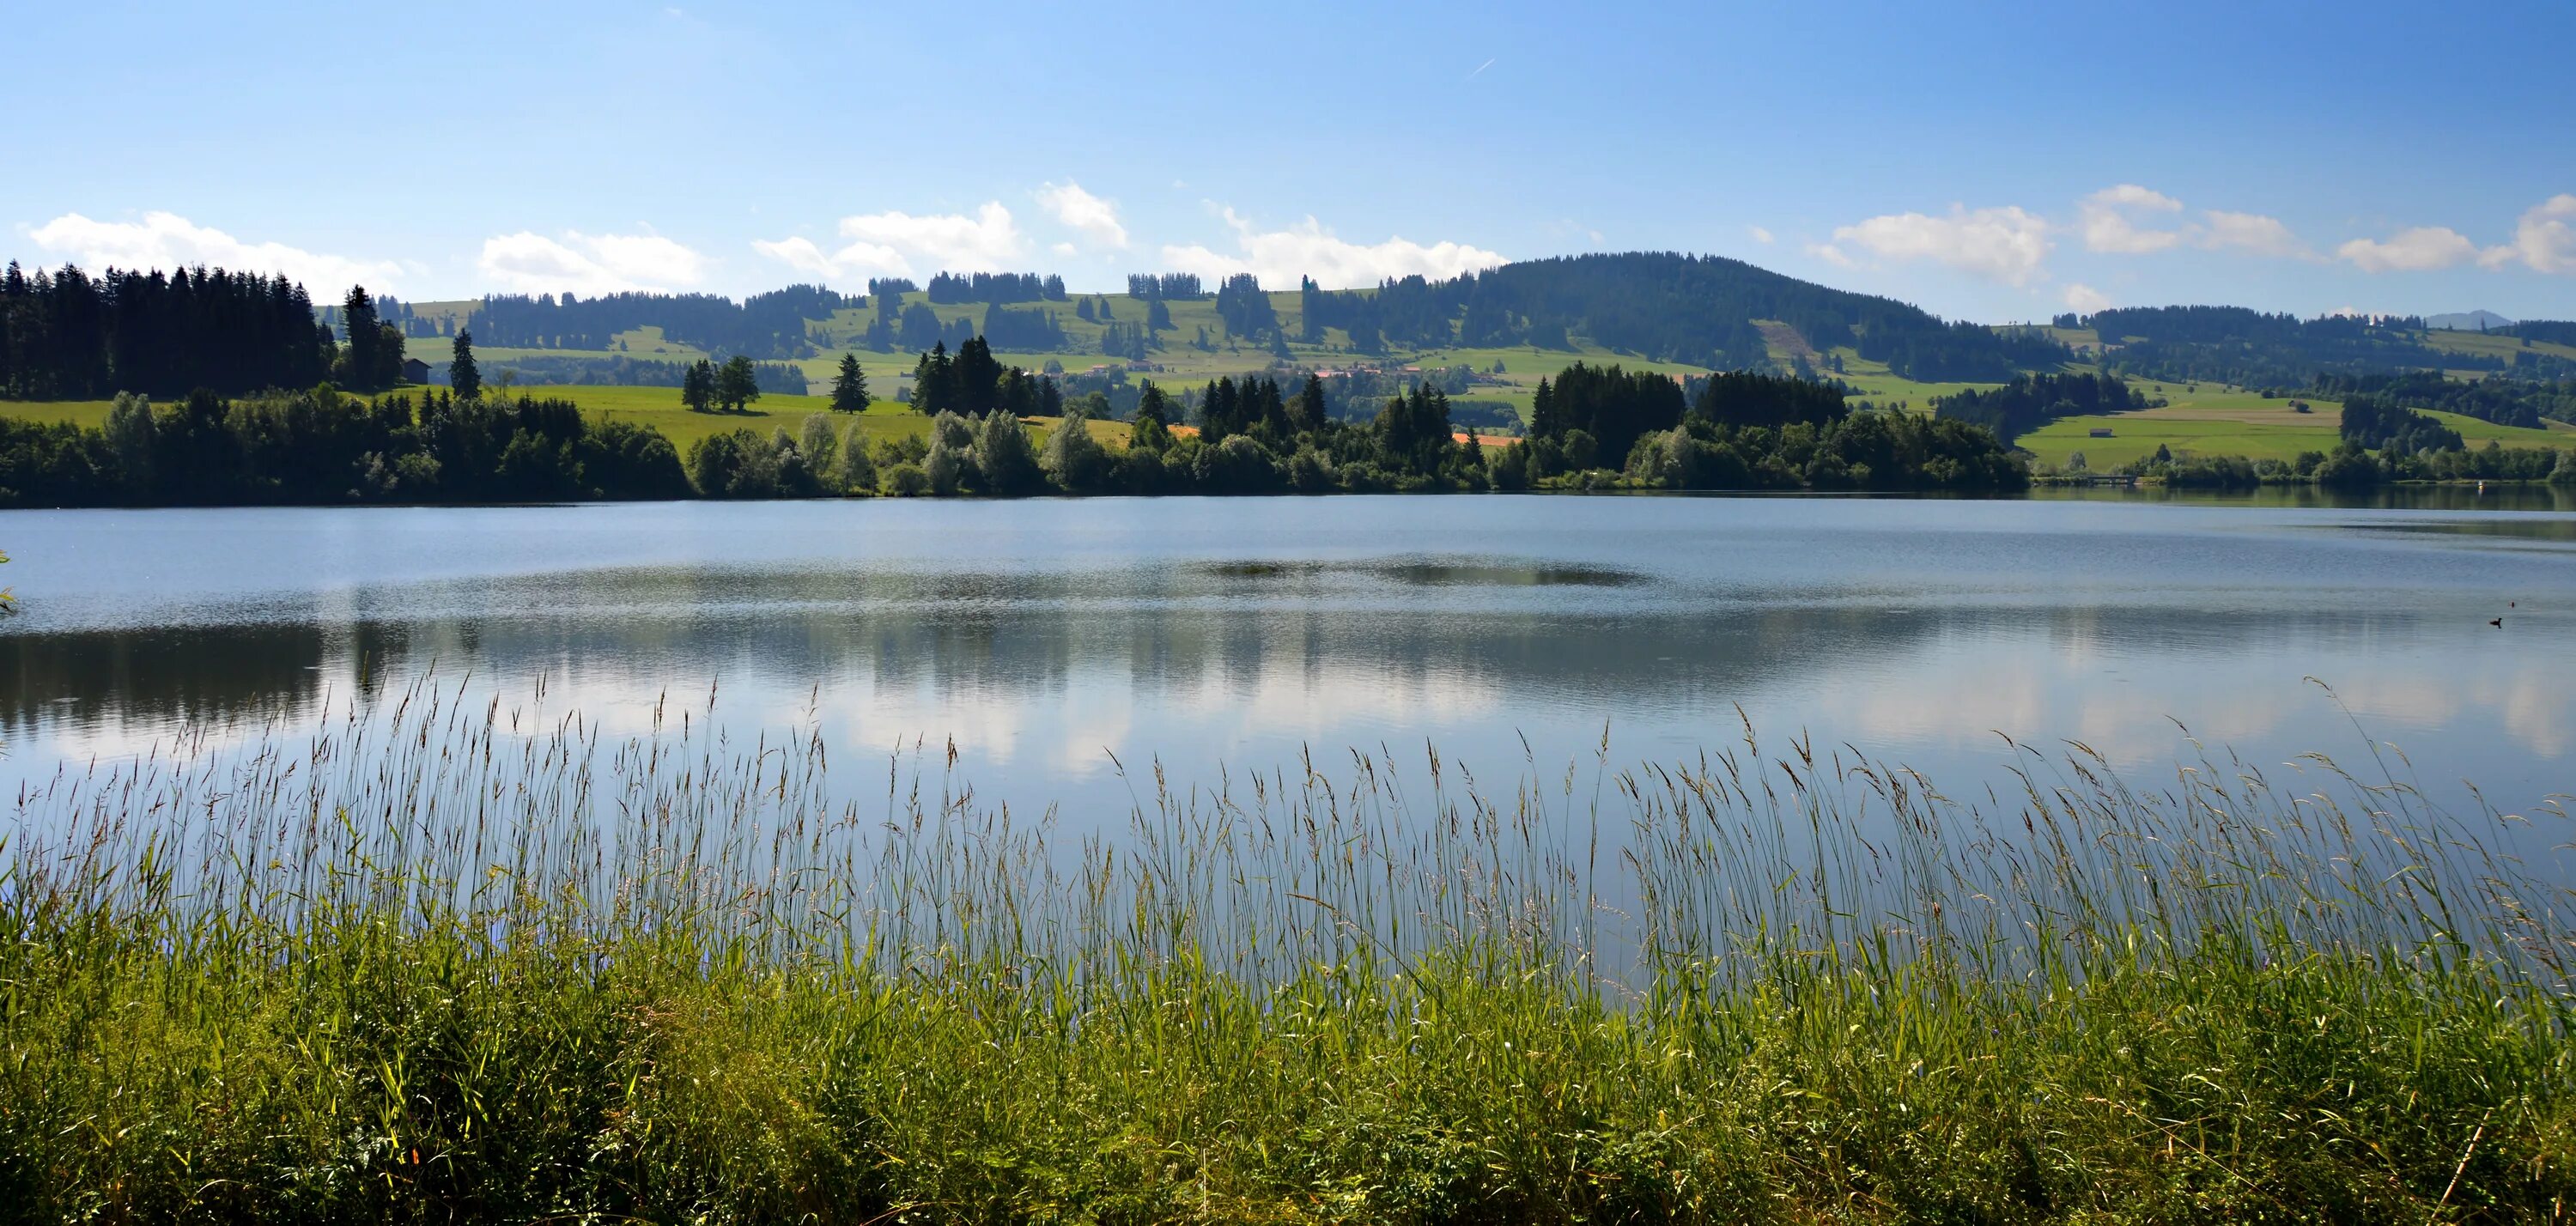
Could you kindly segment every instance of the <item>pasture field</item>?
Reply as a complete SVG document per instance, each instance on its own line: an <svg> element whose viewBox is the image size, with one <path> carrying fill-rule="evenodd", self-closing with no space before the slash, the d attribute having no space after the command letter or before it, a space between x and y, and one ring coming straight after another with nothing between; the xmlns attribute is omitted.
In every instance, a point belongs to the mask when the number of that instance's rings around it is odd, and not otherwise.
<svg viewBox="0 0 2576 1226"><path fill-rule="evenodd" d="M2313 411L2303 415L2290 408L2291 401L2233 389L2193 391L2168 384L2166 407L2119 414L2062 418L2021 437L2016 443L2044 464L2063 466L2074 452L2083 452L2089 467L2101 469L2151 456L2161 444L2178 456L2233 456L2290 461L2305 451L2331 452L2339 443L2340 403L2307 399ZM2576 447L2576 429L2557 424L2543 430L2506 427L2454 414L2434 413L2474 448L2492 439L2506 447ZM2112 429L2112 438L2089 437L2094 428Z"/></svg>
<svg viewBox="0 0 2576 1226"><path fill-rule="evenodd" d="M2466 331L2436 330L2424 334L2428 346L2449 352L2513 358L2519 355L2539 355L2576 362L2576 346L2539 341L2526 342L2514 336Z"/></svg>
<svg viewBox="0 0 2576 1226"><path fill-rule="evenodd" d="M113 401L0 401L0 419L36 422L68 422L84 428L97 429L103 426Z"/></svg>
<svg viewBox="0 0 2576 1226"><path fill-rule="evenodd" d="M692 445L706 437L747 427L762 434L781 428L793 436L809 415L829 412L828 396L767 395L752 404L746 413L696 413L681 405L675 388L535 385L514 389L514 394L571 400L593 418L631 421L658 429L684 456ZM111 401L18 402L0 401L0 419L70 422L92 430L103 425ZM857 421L871 443L927 433L930 419L893 400L876 400L867 412L840 422L842 429ZM1113 450L1125 448L1129 427L1121 421L1089 422L1092 434ZM1030 418L1033 437L1041 446L1060 418Z"/></svg>
<svg viewBox="0 0 2576 1226"><path fill-rule="evenodd" d="M762 434L781 429L794 436L809 415L830 412L826 396L767 395L751 404L745 413L701 413L690 411L679 403L677 389L582 386L544 386L525 389L530 395L572 400L593 417L647 424L660 431L684 455L699 439L747 427ZM834 418L842 430L856 422L871 443L927 434L931 420L896 401L876 400L865 413ZM1124 422L1091 422L1092 433L1113 449L1123 449L1129 433ZM1040 446L1061 418L1030 418L1033 438Z"/></svg>

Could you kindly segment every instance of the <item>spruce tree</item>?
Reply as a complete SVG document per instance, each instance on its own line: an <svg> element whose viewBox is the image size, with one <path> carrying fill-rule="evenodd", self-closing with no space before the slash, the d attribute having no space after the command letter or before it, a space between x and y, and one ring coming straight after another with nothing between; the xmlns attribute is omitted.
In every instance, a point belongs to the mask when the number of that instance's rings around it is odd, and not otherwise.
<svg viewBox="0 0 2576 1226"><path fill-rule="evenodd" d="M830 406L833 411L843 413L862 413L871 401L865 374L854 354L845 354L841 360L831 394Z"/></svg>
<svg viewBox="0 0 2576 1226"><path fill-rule="evenodd" d="M682 397L684 405L693 412L711 412L716 400L716 382L714 366L710 360L700 359L689 367L683 376Z"/></svg>
<svg viewBox="0 0 2576 1226"><path fill-rule="evenodd" d="M380 365L379 348L382 342L382 334L372 300L363 286L353 286L344 300L341 322L346 339L340 376L352 387L366 388L374 386Z"/></svg>
<svg viewBox="0 0 2576 1226"><path fill-rule="evenodd" d="M1168 400L1160 388L1149 379L1142 383L1139 405L1131 424L1130 448L1159 452L1169 447L1172 438L1168 426Z"/></svg>
<svg viewBox="0 0 2576 1226"><path fill-rule="evenodd" d="M453 395L458 399L479 400L482 380L472 351L472 339L470 331L459 331L452 343L452 358L449 368L449 377Z"/></svg>
<svg viewBox="0 0 2576 1226"><path fill-rule="evenodd" d="M1322 430L1328 418L1328 408L1323 380L1317 375L1310 372L1290 412L1290 428L1292 433L1301 434Z"/></svg>

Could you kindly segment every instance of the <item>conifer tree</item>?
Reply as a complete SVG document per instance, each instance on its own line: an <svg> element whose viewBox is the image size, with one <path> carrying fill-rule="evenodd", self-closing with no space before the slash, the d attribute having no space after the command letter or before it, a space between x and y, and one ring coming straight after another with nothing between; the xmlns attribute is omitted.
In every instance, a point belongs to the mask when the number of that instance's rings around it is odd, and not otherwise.
<svg viewBox="0 0 2576 1226"><path fill-rule="evenodd" d="M1131 425L1130 448L1159 452L1169 448L1172 438L1168 426L1168 399L1161 389L1149 379L1142 383L1139 404Z"/></svg>
<svg viewBox="0 0 2576 1226"><path fill-rule="evenodd" d="M716 371L717 400L730 410L740 412L762 395L752 361L748 356L734 355Z"/></svg>
<svg viewBox="0 0 2576 1226"><path fill-rule="evenodd" d="M693 412L711 412L717 400L715 368L709 359L700 359L689 367L683 376L682 397L684 405Z"/></svg>
<svg viewBox="0 0 2576 1226"><path fill-rule="evenodd" d="M1321 377L1310 372L1289 413L1289 426L1291 434L1301 434L1322 430L1328 419L1328 407L1324 385Z"/></svg>
<svg viewBox="0 0 2576 1226"><path fill-rule="evenodd" d="M831 394L830 406L833 411L843 413L859 413L866 409L871 400L865 374L854 354L845 353L840 362Z"/></svg>
<svg viewBox="0 0 2576 1226"><path fill-rule="evenodd" d="M449 365L449 378L453 396L465 400L479 400L482 379L472 351L471 331L459 331L451 344L452 359Z"/></svg>
<svg viewBox="0 0 2576 1226"><path fill-rule="evenodd" d="M341 322L346 341L339 376L349 387L374 388L380 364L379 352L382 336L376 310L368 293L362 286L353 286L344 299Z"/></svg>

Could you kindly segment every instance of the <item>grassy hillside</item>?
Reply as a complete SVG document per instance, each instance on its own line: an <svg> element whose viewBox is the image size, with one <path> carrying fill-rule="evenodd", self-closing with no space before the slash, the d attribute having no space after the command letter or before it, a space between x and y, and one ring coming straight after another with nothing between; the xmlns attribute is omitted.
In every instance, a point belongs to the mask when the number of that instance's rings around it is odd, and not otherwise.
<svg viewBox="0 0 2576 1226"><path fill-rule="evenodd" d="M2423 334L2427 345L2443 351L2525 361L2532 355L2576 361L2576 347L2544 341L2526 341L2518 337L2497 333L2435 330Z"/></svg>
<svg viewBox="0 0 2576 1226"><path fill-rule="evenodd" d="M2340 403L2310 399L2312 413L2300 414L2291 409L2289 401L2234 389L2189 390L2183 385L2167 385L2168 406L2124 414L2062 418L2021 437L2016 443L2043 463L2063 466L2074 452L2083 452L2090 467L2101 469L2151 456L2161 444L2178 456L2232 456L2289 461L2306 451L2330 452L2339 444ZM2433 413L2441 422L2458 430L2469 447L2482 446L2491 439L2507 447L2576 447L2576 428L2557 423L2544 430L2516 429L2450 413ZM2089 437L2092 429L2111 429L2110 438Z"/></svg>

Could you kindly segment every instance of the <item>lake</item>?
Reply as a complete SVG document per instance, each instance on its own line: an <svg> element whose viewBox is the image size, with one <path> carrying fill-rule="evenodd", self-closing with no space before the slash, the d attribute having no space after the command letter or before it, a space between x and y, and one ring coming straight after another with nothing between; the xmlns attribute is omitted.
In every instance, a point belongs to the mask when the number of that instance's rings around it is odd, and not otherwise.
<svg viewBox="0 0 2576 1226"><path fill-rule="evenodd" d="M1796 734L1923 770L1955 793L2009 779L2007 736L2051 748L2077 740L2149 782L2169 776L2192 735L2267 767L2313 751L2366 762L2369 737L2398 747L2428 790L2458 798L2471 779L2499 809L2528 809L2576 784L2576 514L2495 509L2447 491L2432 509L2200 503L2119 496L2011 501L1678 497L1377 497L6 512L0 530L24 613L0 627L0 769L16 787L140 754L191 727L220 745L273 725L290 731L424 674L518 704L579 709L615 738L648 728L656 700L705 710L737 736L818 726L841 761L878 761L898 746L953 744L981 800L1122 814L1134 786L1117 769L1159 759L1185 785L1364 749L1417 760L1427 742L1486 778L1561 772L1568 761L1671 759L1740 742L1748 718L1776 753Z"/></svg>

